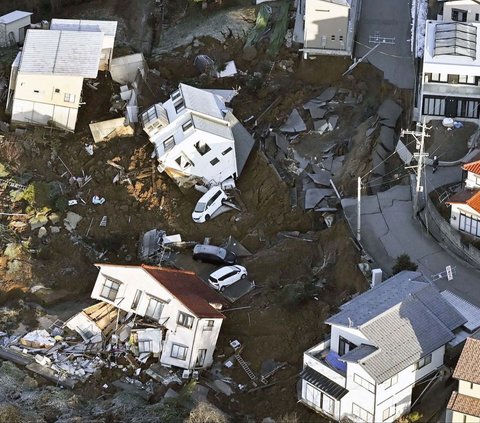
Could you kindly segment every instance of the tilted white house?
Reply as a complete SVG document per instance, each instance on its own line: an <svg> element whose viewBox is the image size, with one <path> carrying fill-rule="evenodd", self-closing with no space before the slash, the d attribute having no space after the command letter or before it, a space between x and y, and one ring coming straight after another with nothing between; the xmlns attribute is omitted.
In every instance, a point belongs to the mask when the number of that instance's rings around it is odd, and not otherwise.
<svg viewBox="0 0 480 423"><path fill-rule="evenodd" d="M465 164L462 168L467 174L465 181L465 189L453 195L449 198L447 204L451 206L450 225L457 230L476 237L480 237L480 160Z"/></svg>
<svg viewBox="0 0 480 423"><path fill-rule="evenodd" d="M226 304L225 300L192 272L144 265L136 266L97 264L99 271L91 296L92 298L111 304L127 313L132 313L162 328L162 339L153 347L160 352L160 363L186 369L205 368L213 364L213 354L224 317L220 310Z"/></svg>
<svg viewBox="0 0 480 423"><path fill-rule="evenodd" d="M11 122L16 123L22 123L36 125L52 125L62 129L73 131L76 125L78 110L80 106L83 82L84 78L96 78L99 69L104 36L102 32L46 30L36 30L28 30L23 49L18 54L12 66L9 84L9 91L7 101L7 110L11 110Z"/></svg>
<svg viewBox="0 0 480 423"><path fill-rule="evenodd" d="M448 117L456 119L477 122L480 115L480 23L470 23L451 21L434 21L428 20L426 24L423 66L421 74L418 104L420 115L426 117L427 120Z"/></svg>
<svg viewBox="0 0 480 423"><path fill-rule="evenodd" d="M30 12L16 10L0 17L0 47L5 47L14 45L17 43L23 43L27 30L30 26L32 13Z"/></svg>
<svg viewBox="0 0 480 423"><path fill-rule="evenodd" d="M299 0L297 8L296 19L294 34L294 41L303 44L302 50L305 58L312 55L325 55L352 56L354 48L354 41L358 19L359 19L361 7L361 0Z"/></svg>
<svg viewBox="0 0 480 423"><path fill-rule="evenodd" d="M412 390L415 384L435 372L443 365L445 346L457 336L453 333L468 321L441 296L429 281L418 272L403 271L341 306L339 312L328 319L325 323L331 326L330 339L315 346L305 352L301 382L300 401L309 407L336 420L346 417L355 422L392 422L411 408Z"/></svg>
<svg viewBox="0 0 480 423"><path fill-rule="evenodd" d="M113 52L117 25L117 21L88 20L68 19L59 19L55 18L51 21L50 30L71 31L94 32L103 32L103 37L102 48L99 66L99 70L104 71L110 70L111 61L113 56Z"/></svg>
<svg viewBox="0 0 480 423"><path fill-rule="evenodd" d="M252 137L230 111L221 97L209 91L192 87L185 84L180 84L178 90L171 94L170 98L163 103L156 104L145 111L141 116L143 128L149 137L155 148L155 154L159 163L158 170L167 173L179 186L190 186L198 182L208 185L216 185L230 178L237 178L243 169L254 142Z"/></svg>
<svg viewBox="0 0 480 423"><path fill-rule="evenodd" d="M468 338L459 359L452 377L459 381L458 390L453 392L447 405L446 418L446 423L480 423L480 332L477 332Z"/></svg>

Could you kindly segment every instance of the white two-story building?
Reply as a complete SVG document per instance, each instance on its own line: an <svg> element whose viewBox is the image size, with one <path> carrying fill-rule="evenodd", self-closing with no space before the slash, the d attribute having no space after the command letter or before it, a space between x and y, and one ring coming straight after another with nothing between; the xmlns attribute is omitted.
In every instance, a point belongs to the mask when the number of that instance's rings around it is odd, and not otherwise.
<svg viewBox="0 0 480 423"><path fill-rule="evenodd" d="M468 338L463 349L452 377L459 381L458 390L453 392L447 405L446 418L447 423L480 423L480 332L477 332Z"/></svg>
<svg viewBox="0 0 480 423"><path fill-rule="evenodd" d="M178 90L171 94L170 98L163 103L156 104L144 112L141 116L143 128L154 145L157 159L159 163L158 168L160 172L165 171L179 186L190 186L198 182L208 185L216 185L230 178L236 179L240 174L246 162L254 142L252 137L230 111L221 97L209 91L192 87L185 84L180 84Z"/></svg>
<svg viewBox="0 0 480 423"><path fill-rule="evenodd" d="M128 314L134 314L162 329L162 339L158 341L158 345L153 345L151 349L159 352L159 362L165 365L188 369L207 368L213 363L213 355L224 316L220 310L226 304L225 300L192 272L144 265L136 266L97 264L99 273L90 297L108 303Z"/></svg>
<svg viewBox="0 0 480 423"><path fill-rule="evenodd" d="M309 407L336 420L346 417L355 422L392 422L411 408L412 390L415 384L438 370L443 365L445 345L456 337L453 332L465 323L466 319L442 297L429 281L418 272L403 271L341 306L340 311L324 322L331 326L330 339L315 346L305 352L301 382L300 401Z"/></svg>

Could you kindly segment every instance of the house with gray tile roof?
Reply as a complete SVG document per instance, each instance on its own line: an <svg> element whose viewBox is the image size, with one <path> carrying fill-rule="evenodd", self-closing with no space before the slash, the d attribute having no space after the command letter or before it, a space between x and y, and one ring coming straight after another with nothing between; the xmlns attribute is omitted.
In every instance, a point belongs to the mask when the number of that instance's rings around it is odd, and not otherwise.
<svg viewBox="0 0 480 423"><path fill-rule="evenodd" d="M468 319L445 299L430 281L419 272L403 271L341 306L339 312L329 318L325 323L331 326L330 338L305 351L301 382L300 401L316 411L336 420L346 417L353 421L372 422L392 422L410 410L413 386L435 373L443 364L446 345L456 338L457 334L463 330Z"/></svg>
<svg viewBox="0 0 480 423"><path fill-rule="evenodd" d="M145 111L141 116L142 127L154 145L156 156L159 164L158 171L167 173L179 186L188 187L198 183L206 185L217 185L230 178L236 179L240 174L253 147L254 139L231 112L220 95L210 91L197 88L181 83L176 91L171 94L169 99L163 103L157 103Z"/></svg>

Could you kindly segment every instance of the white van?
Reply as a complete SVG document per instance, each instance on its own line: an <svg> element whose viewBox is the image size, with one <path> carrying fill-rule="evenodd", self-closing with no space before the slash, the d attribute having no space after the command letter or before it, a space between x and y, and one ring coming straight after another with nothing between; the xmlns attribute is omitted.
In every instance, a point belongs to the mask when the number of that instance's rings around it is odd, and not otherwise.
<svg viewBox="0 0 480 423"><path fill-rule="evenodd" d="M224 190L220 186L215 186L207 191L198 201L192 214L192 219L197 223L203 223L209 220L214 213L222 206L224 201L228 198Z"/></svg>

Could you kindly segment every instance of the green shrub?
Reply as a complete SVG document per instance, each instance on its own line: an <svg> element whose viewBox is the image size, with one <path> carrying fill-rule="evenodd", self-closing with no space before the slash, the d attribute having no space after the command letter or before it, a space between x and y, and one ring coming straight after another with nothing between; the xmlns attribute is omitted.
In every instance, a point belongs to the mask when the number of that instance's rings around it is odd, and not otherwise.
<svg viewBox="0 0 480 423"><path fill-rule="evenodd" d="M417 264L413 262L408 254L402 254L397 257L394 265L392 269L393 274L396 274L404 270L415 271L417 270L418 266Z"/></svg>

